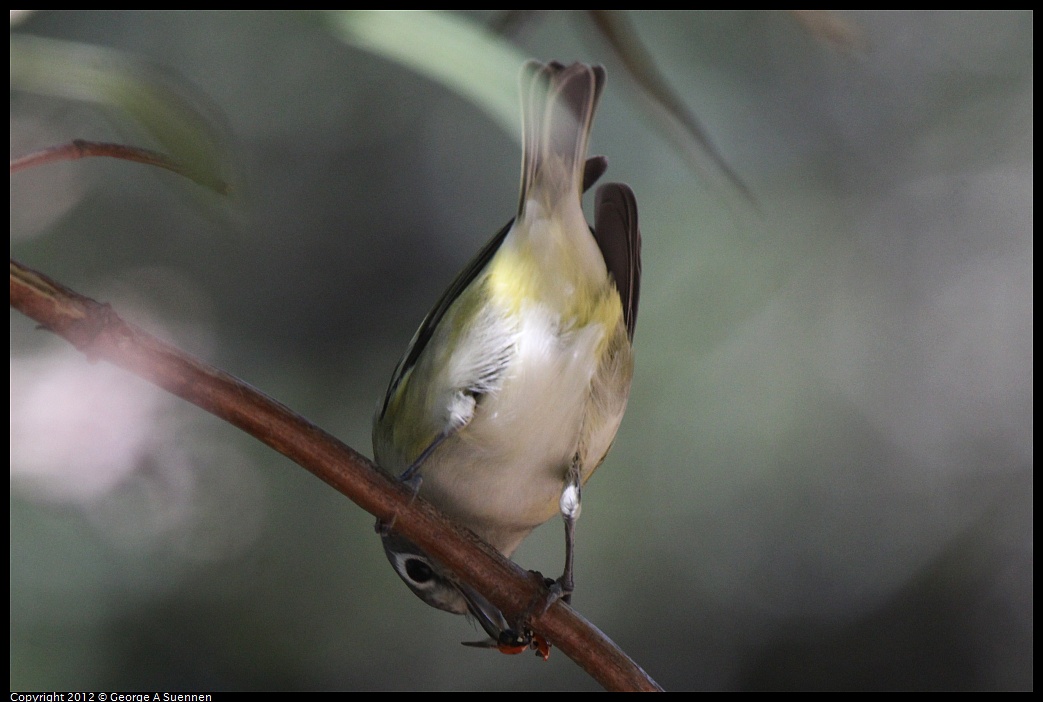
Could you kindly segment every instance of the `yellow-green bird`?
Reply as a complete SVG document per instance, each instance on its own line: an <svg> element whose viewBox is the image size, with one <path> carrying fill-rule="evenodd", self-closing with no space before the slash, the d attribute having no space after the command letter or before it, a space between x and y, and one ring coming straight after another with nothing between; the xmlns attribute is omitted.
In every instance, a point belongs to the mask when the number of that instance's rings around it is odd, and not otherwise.
<svg viewBox="0 0 1043 702"><path fill-rule="evenodd" d="M640 242L635 195L626 184L601 185L596 194L595 227L589 228L581 208L581 195L606 169L604 158L586 159L588 136L606 75L602 66L528 62L521 74L523 153L521 189L517 215L466 266L423 321L393 375L375 419L373 437L376 462L385 471L419 485L419 494L509 557L532 530L560 512L566 524L566 569L554 588L567 600L572 591L574 528L580 509L580 490L608 453L624 413L633 375L633 341L640 280ZM453 613L473 615L493 640L479 644L505 648L505 642L524 643L495 607L406 539L386 529L382 537L387 557L405 583L428 604Z"/></svg>

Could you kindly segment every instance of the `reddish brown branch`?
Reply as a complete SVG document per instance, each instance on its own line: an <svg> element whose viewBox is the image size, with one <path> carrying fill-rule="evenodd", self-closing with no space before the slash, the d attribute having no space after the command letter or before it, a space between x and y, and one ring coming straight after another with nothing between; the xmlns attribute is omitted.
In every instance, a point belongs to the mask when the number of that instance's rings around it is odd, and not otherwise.
<svg viewBox="0 0 1043 702"><path fill-rule="evenodd" d="M12 260L10 266L10 305L67 340L92 359L103 359L122 367L237 426L315 474L370 513L385 521L395 517L395 528L479 590L511 620L547 594L541 579L510 562L469 532L455 526L422 499L413 500L411 491L382 474L363 456L258 390L125 322L109 305L87 298ZM609 690L659 690L659 686L607 637L560 601L531 620L532 628L568 655Z"/></svg>

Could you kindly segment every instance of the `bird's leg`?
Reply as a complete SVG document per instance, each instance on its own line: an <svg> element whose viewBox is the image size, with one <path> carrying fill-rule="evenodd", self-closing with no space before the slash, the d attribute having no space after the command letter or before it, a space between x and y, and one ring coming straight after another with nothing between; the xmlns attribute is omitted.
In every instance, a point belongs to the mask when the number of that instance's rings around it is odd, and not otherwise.
<svg viewBox="0 0 1043 702"><path fill-rule="evenodd" d="M446 430L441 433L423 450L419 456L399 477L400 481L414 487L414 494L419 491L420 486L422 483L422 477L419 473L421 467L427 459L455 430Z"/></svg>
<svg viewBox="0 0 1043 702"><path fill-rule="evenodd" d="M569 605L574 587L574 557L575 525L581 511L581 486L579 457L575 456L567 472L559 503L559 507L565 523L566 541L566 551L564 572L557 580L543 579L549 591L548 595L541 603L538 599L532 603L517 620L514 629L523 632L528 631L528 622L533 614L545 612L559 599Z"/></svg>
<svg viewBox="0 0 1043 702"><path fill-rule="evenodd" d="M399 476L399 480L409 486L413 492L410 504L417 496L423 481L420 471L423 464L439 445L456 430L448 430L441 433L423 450L418 458ZM375 525L375 531L382 536L386 536L392 529L397 519L397 513L388 521L384 521L378 518Z"/></svg>
<svg viewBox="0 0 1043 702"><path fill-rule="evenodd" d="M565 523L566 539L566 552L564 572L557 580L551 580L534 571L529 571L542 578L549 591L547 597L535 599L517 619L511 628L505 629L501 632L494 646L503 653L518 653L528 648L533 649L546 660L549 655L550 645L542 636L533 632L528 623L535 613L543 614L559 599L569 605L574 587L574 576L573 571L574 557L575 525L581 511L581 485L579 456L575 456L566 474L559 505Z"/></svg>
<svg viewBox="0 0 1043 702"><path fill-rule="evenodd" d="M422 482L421 468L426 461L443 442L467 426L473 418L479 395L474 392L461 390L455 393L453 400L449 407L449 422L445 429L439 433L404 472L399 476L399 480L413 488L413 500L418 495ZM384 522L378 518L374 529L381 535L387 535L392 529L397 518L397 514L388 522Z"/></svg>
<svg viewBox="0 0 1043 702"><path fill-rule="evenodd" d="M574 589L574 562L575 526L581 512L581 486L579 456L575 456L566 475L559 505L565 527L565 542L566 548L564 570L561 576L549 586L550 594L546 607L548 607L558 599L562 599L568 605L571 601L571 595Z"/></svg>
<svg viewBox="0 0 1043 702"><path fill-rule="evenodd" d="M574 564L575 530L576 524L581 512L581 486L579 461L577 455L574 459L567 475L565 485L560 499L559 506L564 520L566 549L564 570L557 582L563 600L569 605L574 587Z"/></svg>

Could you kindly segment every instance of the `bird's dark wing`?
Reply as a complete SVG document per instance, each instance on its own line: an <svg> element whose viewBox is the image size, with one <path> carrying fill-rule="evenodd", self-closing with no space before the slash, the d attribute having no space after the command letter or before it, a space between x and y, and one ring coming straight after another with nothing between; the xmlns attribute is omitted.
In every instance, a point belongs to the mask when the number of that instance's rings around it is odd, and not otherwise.
<svg viewBox="0 0 1043 702"><path fill-rule="evenodd" d="M641 246L641 237L638 225L638 215L635 195L628 185L618 183L608 183L599 188L595 197L595 225L593 231L596 242L604 257L607 269L612 276L622 301L623 311L629 338L633 339L638 307L641 270L640 250Z"/></svg>

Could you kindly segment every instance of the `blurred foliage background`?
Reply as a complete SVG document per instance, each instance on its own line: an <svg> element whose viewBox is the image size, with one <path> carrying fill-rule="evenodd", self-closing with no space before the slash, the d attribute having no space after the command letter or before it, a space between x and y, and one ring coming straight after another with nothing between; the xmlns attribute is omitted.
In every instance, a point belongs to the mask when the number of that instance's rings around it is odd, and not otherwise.
<svg viewBox="0 0 1043 702"><path fill-rule="evenodd" d="M520 155L510 104L525 57L604 63L610 76L593 131L592 151L609 157L608 179L628 182L637 194L645 242L634 393L613 452L587 489L579 529L576 607L669 689L1029 689L1033 686L1032 15L1028 12L842 13L837 35L783 12L630 12L626 43L641 46L754 198L747 199L626 71L626 60L586 13L548 12L521 18L506 36L485 31L505 16L487 12L402 17L258 12L35 12L12 23L12 70L40 37L83 43L69 72L96 60L122 65L206 119L195 133L230 176L236 195L225 200L159 169L100 159L41 167L11 179L11 254L266 391L368 455L371 415L412 332L444 286L515 209ZM223 423L102 362L94 365L14 312L11 316L11 689L589 689L597 686L559 652L548 662L463 648L478 633L463 619L429 609L407 591L388 567L368 515L304 471ZM132 97L81 100L31 87L11 93L11 155L78 138L171 147L136 120ZM523 566L557 574L563 557L561 526L556 520L535 533L515 557Z"/></svg>

